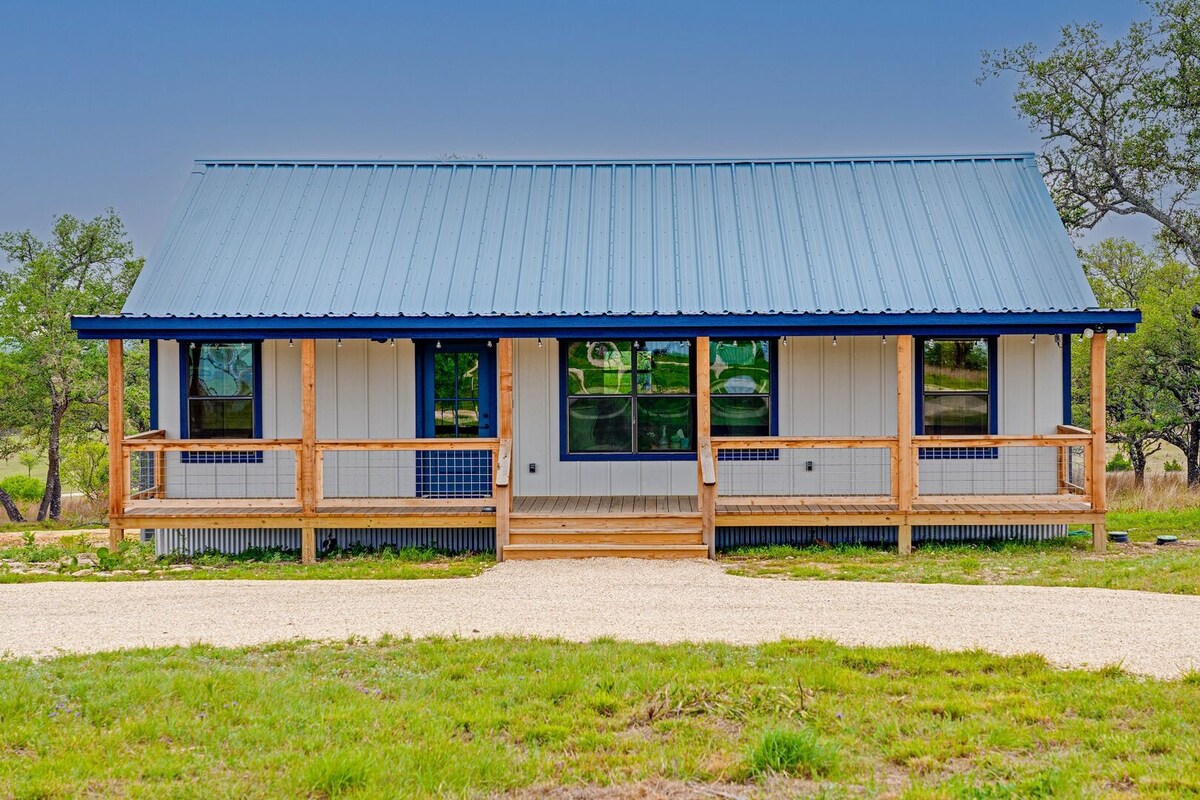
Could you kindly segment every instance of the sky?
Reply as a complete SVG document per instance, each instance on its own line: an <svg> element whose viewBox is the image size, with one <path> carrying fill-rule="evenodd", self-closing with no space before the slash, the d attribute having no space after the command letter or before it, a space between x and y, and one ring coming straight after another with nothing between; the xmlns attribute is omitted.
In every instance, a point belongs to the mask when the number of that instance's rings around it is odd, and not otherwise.
<svg viewBox="0 0 1200 800"><path fill-rule="evenodd" d="M78 2L0 0L0 231L30 228L44 235L56 213L91 217L112 206L123 216L139 254L149 254L196 158L437 158L449 154L495 158L797 156L1031 151L1040 140L1012 111L1012 79L977 84L981 51L1033 41L1050 47L1061 25L1074 20L1098 19L1112 36L1149 11L1134 0L760 2L756 0L484 2ZM1147 239L1149 225L1125 220L1098 232Z"/></svg>

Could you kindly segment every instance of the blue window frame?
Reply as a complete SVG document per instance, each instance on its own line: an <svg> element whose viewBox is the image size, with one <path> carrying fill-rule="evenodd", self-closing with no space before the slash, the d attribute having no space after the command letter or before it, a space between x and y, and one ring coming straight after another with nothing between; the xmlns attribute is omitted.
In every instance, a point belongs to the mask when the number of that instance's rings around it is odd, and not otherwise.
<svg viewBox="0 0 1200 800"><path fill-rule="evenodd" d="M559 342L560 459L565 460L695 460L695 383L696 367L693 340L597 340L564 340ZM765 339L713 340L710 366L719 387L723 380L727 388L714 391L714 435L774 435L777 431L777 363L775 339ZM776 451L756 452L750 455L759 460L777 457Z"/></svg>
<svg viewBox="0 0 1200 800"><path fill-rule="evenodd" d="M230 343L181 342L179 354L180 370L180 422L181 438L262 438L262 393L261 342ZM263 463L262 451L240 452L182 452L182 463Z"/></svg>
<svg viewBox="0 0 1200 800"><path fill-rule="evenodd" d="M947 336L922 338L915 340L915 432L951 435L995 435L998 430L998 365L996 337ZM923 459L993 459L999 456L995 447L923 447L918 456ZM936 382L929 381L931 376L936 376ZM985 366L978 362L986 358Z"/></svg>

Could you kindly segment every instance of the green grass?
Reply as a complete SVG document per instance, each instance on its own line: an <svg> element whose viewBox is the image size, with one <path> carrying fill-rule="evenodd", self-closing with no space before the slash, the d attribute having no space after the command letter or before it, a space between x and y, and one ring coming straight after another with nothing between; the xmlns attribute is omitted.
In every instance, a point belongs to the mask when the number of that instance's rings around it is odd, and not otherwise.
<svg viewBox="0 0 1200 800"><path fill-rule="evenodd" d="M665 646L598 641L588 644L503 639L385 641L316 645L291 643L240 650L201 646L0 662L0 795L16 797L407 797L484 796L528 787L535 797L559 786L636 785L656 780L723 787L724 796L745 796L765 784L787 796L996 797L1087 797L1112 794L1173 798L1200 793L1200 677L1170 682L1133 677L1113 668L1097 672L1055 670L1038 657L1007 658L976 652L943 655L925 648L846 648L823 642L783 642L749 648L714 644Z"/></svg>
<svg viewBox="0 0 1200 800"><path fill-rule="evenodd" d="M312 565L300 565L299 552L272 548L253 548L236 555L208 552L191 556L154 556L153 545L126 540L114 554L90 544L86 535L73 535L39 543L36 536L20 545L0 548L0 559L19 562L20 566L0 565L0 584L54 581L99 581L233 579L397 579L467 577L476 575L495 562L490 554L447 555L429 548L388 548L376 551L352 550L326 555ZM53 570L47 574L32 574L23 570L49 564L39 568Z"/></svg>
<svg viewBox="0 0 1200 800"><path fill-rule="evenodd" d="M1192 595L1200 594L1200 548L1183 544L1160 548L1150 544L1158 534L1173 533L1183 539L1196 540L1200 529L1200 510L1113 513L1109 515L1109 530L1129 530L1132 545L1111 545L1103 556L1092 552L1090 538L1059 540L1041 543L965 544L930 544L917 547L910 556L899 557L892 548L860 546L812 547L773 546L740 548L721 555L720 559L735 574L754 577L891 582L1065 586L1128 589Z"/></svg>

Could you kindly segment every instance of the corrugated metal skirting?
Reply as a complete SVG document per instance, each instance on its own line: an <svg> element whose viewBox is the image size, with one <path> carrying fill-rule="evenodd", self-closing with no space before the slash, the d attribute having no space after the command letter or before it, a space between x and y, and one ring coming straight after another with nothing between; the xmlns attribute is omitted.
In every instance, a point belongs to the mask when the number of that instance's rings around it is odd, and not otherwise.
<svg viewBox="0 0 1200 800"><path fill-rule="evenodd" d="M447 552L489 552L495 549L495 530L491 528L416 528L412 529L343 529L318 531L318 548L330 536L336 536L338 547L345 548L356 545L373 548L379 548L388 545L399 547L428 547ZM300 529L263 529L185 530L155 530L153 537L156 555L178 554L189 555L211 550L234 554L253 547L276 548L298 550L300 546Z"/></svg>
<svg viewBox="0 0 1200 800"><path fill-rule="evenodd" d="M822 543L833 545L851 544L894 545L897 539L897 529L893 526L840 526L818 527L788 526L741 526L717 528L717 549L724 549L756 545L779 544L804 546ZM913 543L933 542L1042 541L1066 536L1066 525L1029 525L983 526L942 525L938 526L913 526Z"/></svg>

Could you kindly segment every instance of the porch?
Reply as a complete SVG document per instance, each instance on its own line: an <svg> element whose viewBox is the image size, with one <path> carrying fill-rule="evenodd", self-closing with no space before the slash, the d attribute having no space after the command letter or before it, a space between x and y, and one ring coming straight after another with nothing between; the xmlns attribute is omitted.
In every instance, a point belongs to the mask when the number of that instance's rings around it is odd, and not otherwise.
<svg viewBox="0 0 1200 800"><path fill-rule="evenodd" d="M875 526L894 529L897 550L910 552L914 527L930 525L1092 525L1095 548L1104 548L1104 335L1091 338L1092 383L1090 400L1095 431L1061 424L1054 433L1004 436L941 436L913 434L914 339L900 334L896 348L896 434L884 436L713 436L710 417L711 396L708 369L695 369L695 491L687 494L625 496L514 495L513 339L496 340L496 437L369 439L317 438L316 341L300 339L300 438L169 439L161 429L126 437L110 451L110 527L114 547L125 529L295 529L305 562L315 560L320 531L344 529L493 528L498 559L616 555L652 557L701 557L716 554L718 528ZM124 417L122 341L109 339L110 430L120 430ZM218 469L242 475L236 491L203 476ZM186 472L194 483L182 492L170 489L172 473ZM695 338L696 364L708 364L709 338ZM426 484L431 463L444 475L436 488ZM334 477L357 471L363 479L354 483ZM814 480L814 459L822 466L822 480ZM931 476L922 490L922 472Z"/></svg>

